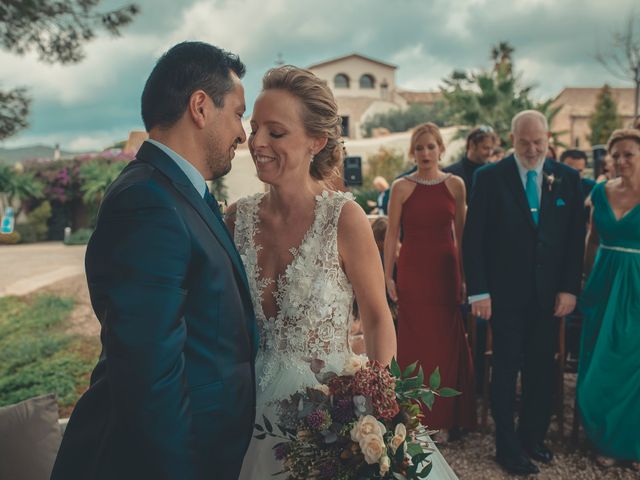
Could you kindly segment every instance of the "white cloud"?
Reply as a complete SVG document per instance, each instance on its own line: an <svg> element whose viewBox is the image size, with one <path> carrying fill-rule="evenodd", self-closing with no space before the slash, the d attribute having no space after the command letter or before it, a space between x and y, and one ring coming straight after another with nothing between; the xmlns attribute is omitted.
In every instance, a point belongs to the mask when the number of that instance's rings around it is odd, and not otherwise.
<svg viewBox="0 0 640 480"><path fill-rule="evenodd" d="M67 106L77 104L101 94L106 90L117 88L121 72L126 71L128 65L149 54L158 45L154 37L129 35L117 39L99 38L87 46L85 60L78 64L64 66L57 64L52 65L40 62L34 52L21 57L0 50L0 62L3 66L2 79L5 86L27 86L34 98L49 98L56 99L63 105Z"/></svg>

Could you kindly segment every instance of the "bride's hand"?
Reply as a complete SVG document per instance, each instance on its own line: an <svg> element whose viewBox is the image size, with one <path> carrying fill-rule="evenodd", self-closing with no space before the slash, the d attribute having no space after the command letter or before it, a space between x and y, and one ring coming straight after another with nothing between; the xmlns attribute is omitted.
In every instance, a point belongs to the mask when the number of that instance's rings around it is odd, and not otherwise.
<svg viewBox="0 0 640 480"><path fill-rule="evenodd" d="M397 302L398 298L397 294L395 281L391 278L387 278L385 279L386 283L386 287L390 298L395 302Z"/></svg>

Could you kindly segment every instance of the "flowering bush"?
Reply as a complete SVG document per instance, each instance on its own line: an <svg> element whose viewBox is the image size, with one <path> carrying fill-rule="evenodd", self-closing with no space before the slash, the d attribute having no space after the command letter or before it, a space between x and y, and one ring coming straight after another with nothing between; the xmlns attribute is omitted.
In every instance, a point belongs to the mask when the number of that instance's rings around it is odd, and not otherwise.
<svg viewBox="0 0 640 480"><path fill-rule="evenodd" d="M433 450L428 443L425 427L421 425L420 403L424 403L430 410L436 396L451 397L460 393L450 388L441 388L438 368L431 374L428 388L424 384L424 372L415 362L402 372L394 358L389 370L376 361L366 361L366 357L354 356L339 375L333 372L323 372L316 359L311 365L320 383L277 403L279 415L276 431L269 419L263 416L263 425L255 424L256 439L264 439L268 436L283 440L274 446L275 458L283 463L283 471L288 473L288 480L309 479L323 480L396 479L406 480L426 478L431 470L430 456Z"/></svg>

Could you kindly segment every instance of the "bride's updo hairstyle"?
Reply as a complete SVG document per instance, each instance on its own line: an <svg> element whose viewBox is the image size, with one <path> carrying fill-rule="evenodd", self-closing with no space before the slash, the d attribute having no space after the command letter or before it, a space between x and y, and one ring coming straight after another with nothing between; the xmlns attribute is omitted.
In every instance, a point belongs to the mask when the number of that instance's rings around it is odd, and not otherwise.
<svg viewBox="0 0 640 480"><path fill-rule="evenodd" d="M332 178L341 168L344 156L344 147L341 139L342 123L334 97L326 82L320 79L308 70L289 65L285 65L268 70L263 79L263 91L275 89L286 91L299 99L302 106L302 118L305 130L310 137L318 138L327 137L327 142L324 148L314 156L310 166L310 173L315 179L323 181Z"/></svg>

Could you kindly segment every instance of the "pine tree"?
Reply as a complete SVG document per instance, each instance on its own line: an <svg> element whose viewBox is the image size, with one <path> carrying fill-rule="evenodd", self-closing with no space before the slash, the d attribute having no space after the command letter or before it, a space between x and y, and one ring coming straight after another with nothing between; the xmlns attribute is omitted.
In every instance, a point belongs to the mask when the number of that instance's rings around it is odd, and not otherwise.
<svg viewBox="0 0 640 480"><path fill-rule="evenodd" d="M622 120L618 114L617 105L613 97L610 87L606 83L602 88L598 96L595 111L590 119L589 124L591 130L590 141L591 145L596 145L605 144L613 131L622 127Z"/></svg>

